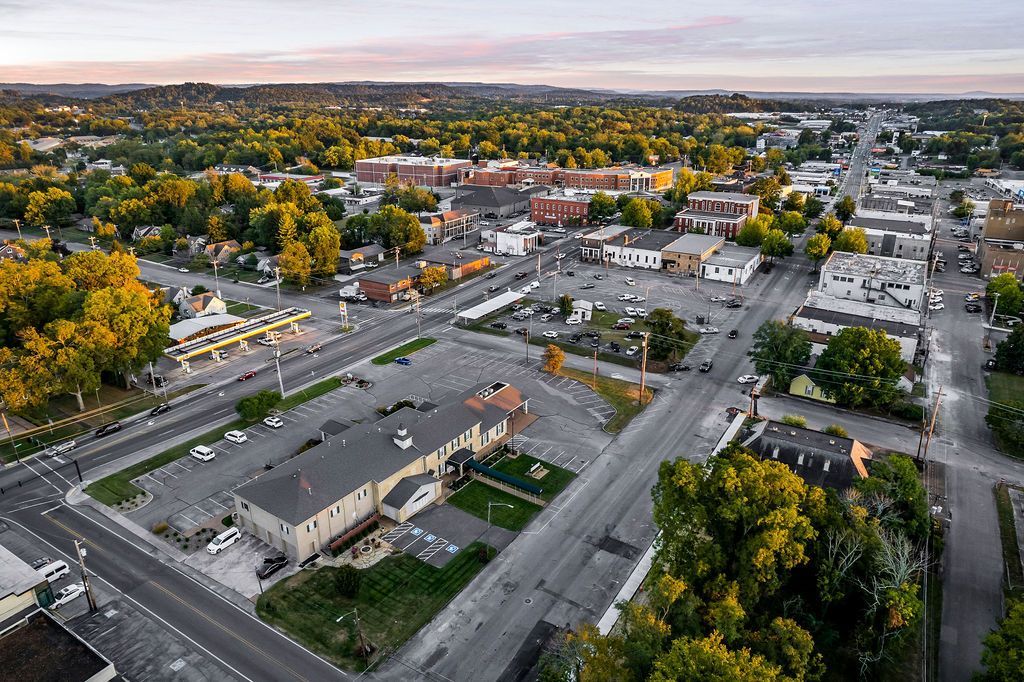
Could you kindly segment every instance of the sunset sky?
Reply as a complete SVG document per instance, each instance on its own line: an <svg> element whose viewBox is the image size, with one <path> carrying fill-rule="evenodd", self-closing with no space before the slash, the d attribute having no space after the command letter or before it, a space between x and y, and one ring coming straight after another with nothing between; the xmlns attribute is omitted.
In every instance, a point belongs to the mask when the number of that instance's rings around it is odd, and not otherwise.
<svg viewBox="0 0 1024 682"><path fill-rule="evenodd" d="M484 81L627 89L704 89L891 92L1024 92L1024 43L1020 36L1019 7L1007 2L801 0L712 2L704 0L626 2L576 1L454 2L450 0L292 3L262 0L191 0L155 3L148 0L102 0L78 1L0 0L0 82L175 83L189 81L227 83L349 81Z"/></svg>

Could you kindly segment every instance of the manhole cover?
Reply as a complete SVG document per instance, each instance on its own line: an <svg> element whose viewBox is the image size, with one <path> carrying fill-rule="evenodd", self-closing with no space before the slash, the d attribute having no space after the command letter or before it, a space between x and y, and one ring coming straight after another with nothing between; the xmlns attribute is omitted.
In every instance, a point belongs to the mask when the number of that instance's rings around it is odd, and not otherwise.
<svg viewBox="0 0 1024 682"><path fill-rule="evenodd" d="M524 601L525 604L532 604L532 598L525 598Z"/></svg>

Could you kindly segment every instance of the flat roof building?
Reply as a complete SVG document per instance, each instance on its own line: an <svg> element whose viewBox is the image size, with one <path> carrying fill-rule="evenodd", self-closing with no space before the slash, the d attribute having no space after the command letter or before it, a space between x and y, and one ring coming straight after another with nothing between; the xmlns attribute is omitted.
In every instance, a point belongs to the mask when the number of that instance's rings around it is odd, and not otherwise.
<svg viewBox="0 0 1024 682"><path fill-rule="evenodd" d="M727 245L701 263L699 276L704 279L719 281L741 285L746 284L763 261L763 256L758 248Z"/></svg>
<svg viewBox="0 0 1024 682"><path fill-rule="evenodd" d="M899 307L920 311L924 304L927 285L927 263L923 261L834 251L820 270L818 291L840 298L865 302L879 305Z"/></svg>
<svg viewBox="0 0 1024 682"><path fill-rule="evenodd" d="M695 275L701 263L706 260L723 247L725 242L723 237L706 234L699 234L689 233L681 236L662 249L662 265L665 270L671 273L681 273L691 275Z"/></svg>
<svg viewBox="0 0 1024 682"><path fill-rule="evenodd" d="M607 240L603 246L602 261L623 267L658 270L662 269L662 249L677 240L680 235L672 231L636 228L631 228Z"/></svg>
<svg viewBox="0 0 1024 682"><path fill-rule="evenodd" d="M428 157L397 155L391 155L358 160L354 163L357 182L383 184L393 175L401 182L411 183L418 186L433 187L451 186L458 181L462 170L471 166L472 162L468 160L438 157Z"/></svg>

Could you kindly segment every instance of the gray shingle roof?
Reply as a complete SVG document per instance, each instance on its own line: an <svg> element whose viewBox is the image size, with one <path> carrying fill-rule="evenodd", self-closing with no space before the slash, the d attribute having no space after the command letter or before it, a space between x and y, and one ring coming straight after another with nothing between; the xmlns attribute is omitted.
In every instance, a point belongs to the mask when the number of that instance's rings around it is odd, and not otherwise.
<svg viewBox="0 0 1024 682"><path fill-rule="evenodd" d="M406 505L412 496L417 492L422 485L435 483L439 480L427 474L418 474L401 479L384 498L382 504L398 509Z"/></svg>

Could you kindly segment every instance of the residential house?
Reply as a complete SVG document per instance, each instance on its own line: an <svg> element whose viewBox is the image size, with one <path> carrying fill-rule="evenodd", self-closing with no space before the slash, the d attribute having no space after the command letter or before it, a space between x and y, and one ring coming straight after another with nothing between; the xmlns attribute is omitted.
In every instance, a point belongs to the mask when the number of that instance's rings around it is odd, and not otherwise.
<svg viewBox="0 0 1024 682"><path fill-rule="evenodd" d="M443 244L454 239L464 239L470 234L476 231L476 225L479 214L475 212L462 209L448 211L430 214L420 214L419 220L427 239L427 243L431 245Z"/></svg>
<svg viewBox="0 0 1024 682"><path fill-rule="evenodd" d="M10 241L4 240L2 246L0 246L0 261L7 260L18 261L22 261L26 260L26 254L23 249Z"/></svg>
<svg viewBox="0 0 1024 682"><path fill-rule="evenodd" d="M837 401L833 398L826 396L821 386L812 379L809 373L801 373L790 381L789 392L791 395L798 396L832 404Z"/></svg>
<svg viewBox="0 0 1024 682"><path fill-rule="evenodd" d="M134 229L131 236L132 242L137 242L148 237L159 237L162 229L161 226L148 225L146 226L139 226Z"/></svg>
<svg viewBox="0 0 1024 682"><path fill-rule="evenodd" d="M178 306L179 313L182 318L188 319L220 314L225 314L227 311L227 307L224 301L211 292L206 292L184 299Z"/></svg>
<svg viewBox="0 0 1024 682"><path fill-rule="evenodd" d="M161 297L164 304L171 305L177 308L188 298L192 295L185 287L166 287L161 290Z"/></svg>
<svg viewBox="0 0 1024 682"><path fill-rule="evenodd" d="M478 458L502 444L514 434L515 415L528 413L528 399L509 383L478 384L448 404L425 411L404 407L376 422L356 424L234 490L238 525L294 559L303 559L327 547L330 542L374 515L382 515L400 523L441 498L441 476L450 468L449 459L458 451L469 450Z"/></svg>
<svg viewBox="0 0 1024 682"><path fill-rule="evenodd" d="M235 240L227 240L206 245L204 251L212 263L215 261L221 264L226 264L233 256L241 251L241 245Z"/></svg>
<svg viewBox="0 0 1024 682"><path fill-rule="evenodd" d="M854 481L869 477L868 467L872 459L872 452L857 440L785 424L781 422L766 420L755 425L741 444L753 451L763 460L780 462L804 480L806 484L843 491L853 486Z"/></svg>
<svg viewBox="0 0 1024 682"><path fill-rule="evenodd" d="M209 240L207 235L199 235L197 236L186 236L186 240L188 244L188 251L190 256L194 256L205 251L207 245Z"/></svg>
<svg viewBox="0 0 1024 682"><path fill-rule="evenodd" d="M377 263L381 262L384 256L385 250L381 244L371 243L353 249L341 250L339 255L342 263L350 268L354 266L360 266L370 262Z"/></svg>

